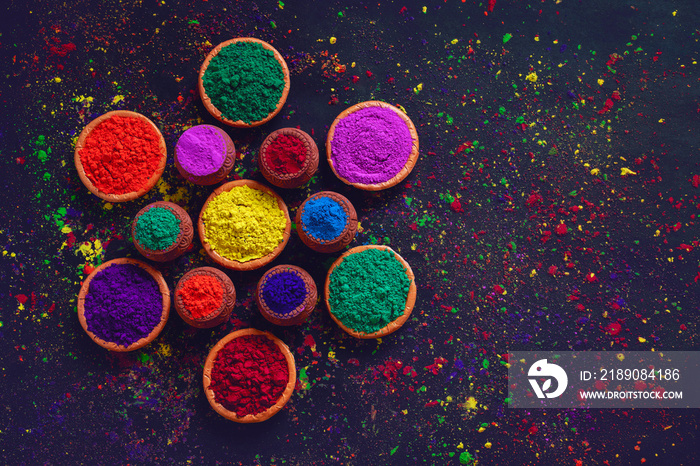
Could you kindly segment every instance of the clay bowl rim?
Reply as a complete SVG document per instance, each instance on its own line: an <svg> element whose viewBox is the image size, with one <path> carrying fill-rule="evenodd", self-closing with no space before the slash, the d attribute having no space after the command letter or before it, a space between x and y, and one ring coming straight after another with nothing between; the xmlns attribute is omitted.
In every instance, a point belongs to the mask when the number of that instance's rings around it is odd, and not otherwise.
<svg viewBox="0 0 700 466"><path fill-rule="evenodd" d="M312 290L307 289L307 295L303 302L287 315L281 316L275 313L269 307L265 302L261 294L257 292L261 287L264 281L274 275L290 269L294 270L301 277L307 276L314 285L317 298L318 300L318 290L312 277L304 268L290 264L279 264L266 271L259 279L256 287L256 295L259 307L264 308L264 313L280 320L289 320L297 317L304 313L308 304L307 302L310 294L312 294ZM263 313L263 308L259 310ZM315 307L316 302L312 303Z"/></svg>
<svg viewBox="0 0 700 466"><path fill-rule="evenodd" d="M173 293L173 303L176 311L185 322L191 325L190 321L197 323L207 323L220 317L223 313L227 311L226 306L226 287L225 279L232 284L234 305L235 307L236 292L235 285L228 276L222 271L216 268L208 266L204 266L191 269L181 276L175 286ZM201 274L216 278L222 286L224 293L221 305L214 311L205 317L199 318L194 318L183 303L181 307L178 303L181 299L177 293L191 277ZM186 316L183 316L183 312L190 313Z"/></svg>
<svg viewBox="0 0 700 466"><path fill-rule="evenodd" d="M267 265L280 255L286 246L291 235L291 220L288 209L284 201L275 191L260 183L249 179L243 179L228 182L215 189L205 202L200 212L197 227L200 241L208 256L217 264L228 269L241 271L254 270ZM225 258L213 250L206 239L205 228L203 219L203 215L212 199L224 192L240 186L249 186L250 188L260 190L276 198L280 210L284 213L286 220L285 229L283 233L283 240L277 245L273 251L262 257L243 262L238 261Z"/></svg>
<svg viewBox="0 0 700 466"><path fill-rule="evenodd" d="M262 331L252 328L247 328L234 331L220 339L210 351L205 362L203 373L203 387L205 395L210 405L217 413L225 418L238 423L255 423L264 421L276 414L283 408L290 399L295 387L297 378L296 373L296 369L294 357L289 348L283 341L266 331ZM213 391L210 387L211 381L211 373L215 359L219 351L229 342L234 339L247 335L263 335L275 343L284 356L286 361L289 374L288 382L282 394L275 404L262 413L248 415L240 417L217 402Z"/></svg>
<svg viewBox="0 0 700 466"><path fill-rule="evenodd" d="M337 192L333 191L319 191L307 197L297 209L295 220L297 233L306 245L305 238L312 243L323 246L327 246L342 240L344 236L349 230L353 228L353 222L355 225L358 223L357 212L352 203L348 198ZM347 220L344 229L334 238L330 240L324 240L313 236L307 233L303 230L302 213L307 202L313 199L317 199L323 197L327 197L339 202L335 197L340 198L340 203L347 216Z"/></svg>
<svg viewBox="0 0 700 466"><path fill-rule="evenodd" d="M170 201L155 201L145 206L136 214L132 220L130 230L135 248L144 256L147 254L152 256L157 255L164 255L169 253L176 249L182 240L186 232L181 225L180 231L176 239L167 249L161 250L151 250L141 245L136 239L135 234L137 219L144 213L153 208L168 208L176 214L182 223L186 221L185 218L189 218L190 224L192 224L191 216L180 206Z"/></svg>
<svg viewBox="0 0 700 466"><path fill-rule="evenodd" d="M152 342L160 333L163 329L169 317L171 301L169 289L165 280L160 272L144 262L136 259L126 258L118 258L106 262L94 269L83 282L78 297L78 317L81 325L90 338L96 343L106 349L117 352L127 352L137 350ZM139 267L151 275L157 283L163 299L163 309L160 322L146 337L140 339L128 346L119 345L113 342L109 342L100 338L88 329L85 314L84 302L89 290L89 286L93 278L101 271L115 264L130 264Z"/></svg>
<svg viewBox="0 0 700 466"><path fill-rule="evenodd" d="M392 333L401 328L411 315L416 299L417 288L415 282L415 276L409 264L398 253L388 246L380 245L363 245L350 249L333 262L327 273L324 287L325 303L331 317L344 331L353 336L360 339L374 339L383 337ZM359 332L346 326L332 313L329 301L330 293L330 280L333 270L349 255L362 252L362 251L370 249L390 250L402 264L410 281L409 291L407 295L405 308L403 314L387 324L386 326L372 333Z"/></svg>
<svg viewBox="0 0 700 466"><path fill-rule="evenodd" d="M405 179L412 171L419 157L419 140L416 128L411 119L399 108L391 104L385 102L372 100L358 103L349 107L339 114L330 126L327 136L326 145L327 160L334 174L344 183L362 190L371 191L378 191L390 188L396 185ZM372 184L358 183L354 183L349 181L343 177L337 172L332 160L332 142L337 124L345 117L357 111L372 107L378 107L391 109L406 123L411 135L412 145L412 149L404 166L395 176L384 182Z"/></svg>
<svg viewBox="0 0 700 466"><path fill-rule="evenodd" d="M80 179L86 188L94 195L108 202L115 203L131 201L144 195L154 187L161 177L164 171L167 160L167 149L164 137L156 125L152 121L142 114L136 112L124 110L117 110L108 112L94 119L84 127L76 143L74 154L74 163ZM85 172L84 167L80 158L80 150L85 146L85 141L92 131L101 123L113 117L118 116L136 118L148 123L156 133L159 139L159 147L162 157L154 172L141 189L132 192L121 194L112 194L101 191L90 181Z"/></svg>
<svg viewBox="0 0 700 466"><path fill-rule="evenodd" d="M270 44L257 38L249 37L238 37L220 43L211 50L201 65L198 77L198 87L200 97L206 109L212 116L221 122L230 126L240 128L252 128L266 123L276 116L281 110L285 103L289 93L291 82L288 65L279 51ZM253 42L261 44L264 48L273 52L275 58L282 68L285 85L278 103L275 109L267 115L264 119L247 123L240 120L232 120L224 116L212 103L204 88L203 77L208 67L211 60L224 48L238 42Z"/></svg>

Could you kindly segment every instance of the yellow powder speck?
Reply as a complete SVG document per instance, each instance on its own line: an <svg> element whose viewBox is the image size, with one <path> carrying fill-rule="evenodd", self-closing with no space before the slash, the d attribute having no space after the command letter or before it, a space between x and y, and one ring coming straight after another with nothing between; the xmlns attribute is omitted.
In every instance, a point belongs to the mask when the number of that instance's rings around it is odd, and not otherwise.
<svg viewBox="0 0 700 466"><path fill-rule="evenodd" d="M452 43L453 45L458 43L459 40L458 39L454 39L451 41L451 45Z"/></svg>
<svg viewBox="0 0 700 466"><path fill-rule="evenodd" d="M261 258L270 253L282 242L287 220L274 197L262 191L245 186L237 186L226 192L222 193L211 200L202 215L206 240L214 251L223 257L232 260L243 262Z"/></svg>
<svg viewBox="0 0 700 466"><path fill-rule="evenodd" d="M336 37L331 37L330 39L330 43L333 44L335 44L337 40Z"/></svg>
<svg viewBox="0 0 700 466"><path fill-rule="evenodd" d="M534 83L535 82L537 81L538 77L536 73L537 72L533 72L529 74L526 77L527 80Z"/></svg>
<svg viewBox="0 0 700 466"><path fill-rule="evenodd" d="M598 79L597 82L599 86L602 86L604 84L604 80L602 79Z"/></svg>
<svg viewBox="0 0 700 466"><path fill-rule="evenodd" d="M485 448L490 449L492 447L492 443L490 442L486 442L484 446Z"/></svg>
<svg viewBox="0 0 700 466"><path fill-rule="evenodd" d="M477 400L473 397L469 397L466 401L462 406L466 409L475 409L477 405Z"/></svg>
<svg viewBox="0 0 700 466"><path fill-rule="evenodd" d="M647 340L643 337L639 336L638 339L639 342L642 343L646 342Z"/></svg>
<svg viewBox="0 0 700 466"><path fill-rule="evenodd" d="M623 168L625 167L621 168L621 176L634 175L638 174L637 173L627 168Z"/></svg>
<svg viewBox="0 0 700 466"><path fill-rule="evenodd" d="M622 353L618 353L617 355L616 353L616 357L620 362L624 361L625 357L626 356Z"/></svg>
<svg viewBox="0 0 700 466"><path fill-rule="evenodd" d="M170 345L169 344L161 343L159 347L158 351L162 356L167 357L172 355L172 349Z"/></svg>

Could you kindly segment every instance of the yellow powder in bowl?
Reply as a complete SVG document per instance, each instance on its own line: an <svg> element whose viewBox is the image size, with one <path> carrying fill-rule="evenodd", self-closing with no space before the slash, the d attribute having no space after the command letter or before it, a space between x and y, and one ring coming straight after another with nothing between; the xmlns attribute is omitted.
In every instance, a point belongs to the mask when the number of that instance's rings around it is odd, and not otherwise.
<svg viewBox="0 0 700 466"><path fill-rule="evenodd" d="M223 192L211 200L202 215L206 239L212 249L226 259L243 262L261 258L272 252L283 239L283 235L286 225L286 218L274 197L262 191L245 186L236 186L229 191Z"/></svg>

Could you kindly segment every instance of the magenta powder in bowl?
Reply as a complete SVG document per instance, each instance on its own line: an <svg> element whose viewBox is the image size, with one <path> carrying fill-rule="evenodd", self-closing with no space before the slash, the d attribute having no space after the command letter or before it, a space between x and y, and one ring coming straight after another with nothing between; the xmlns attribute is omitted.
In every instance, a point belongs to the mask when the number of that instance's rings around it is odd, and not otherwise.
<svg viewBox="0 0 700 466"><path fill-rule="evenodd" d="M207 185L216 183L226 178L233 167L235 160L235 148L228 134L221 129L211 125L198 125L187 130L180 136L175 149L175 163L182 176L193 183Z"/></svg>
<svg viewBox="0 0 700 466"><path fill-rule="evenodd" d="M331 158L334 168L338 175L349 182L370 185L387 182L396 176L405 166L413 149L412 135L405 121L393 109L376 106L363 108L347 115L337 122L331 143Z"/></svg>

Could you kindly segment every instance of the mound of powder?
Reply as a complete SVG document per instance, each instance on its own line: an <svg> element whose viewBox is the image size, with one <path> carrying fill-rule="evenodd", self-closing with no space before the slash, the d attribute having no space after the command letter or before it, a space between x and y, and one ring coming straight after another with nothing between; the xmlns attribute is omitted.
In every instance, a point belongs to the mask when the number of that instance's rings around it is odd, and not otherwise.
<svg viewBox="0 0 700 466"><path fill-rule="evenodd" d="M245 262L263 257L272 252L284 238L283 236L287 221L283 211L279 207L276 198L265 192L245 186L237 186L228 191L224 192L213 198L208 204L202 215L205 228L206 239L212 249L224 258L241 262Z"/></svg>
<svg viewBox="0 0 700 466"><path fill-rule="evenodd" d="M187 130L180 136L175 150L178 161L184 170L189 173L196 176L206 176L216 172L221 167L224 162L226 151L225 143L223 139L216 129L208 125L198 125Z"/></svg>
<svg viewBox="0 0 700 466"><path fill-rule="evenodd" d="M368 107L349 114L337 123L331 144L331 158L334 168L341 177L352 183L375 184L385 182L396 176L405 165L412 150L412 138L407 124L391 109L379 107Z"/></svg>

